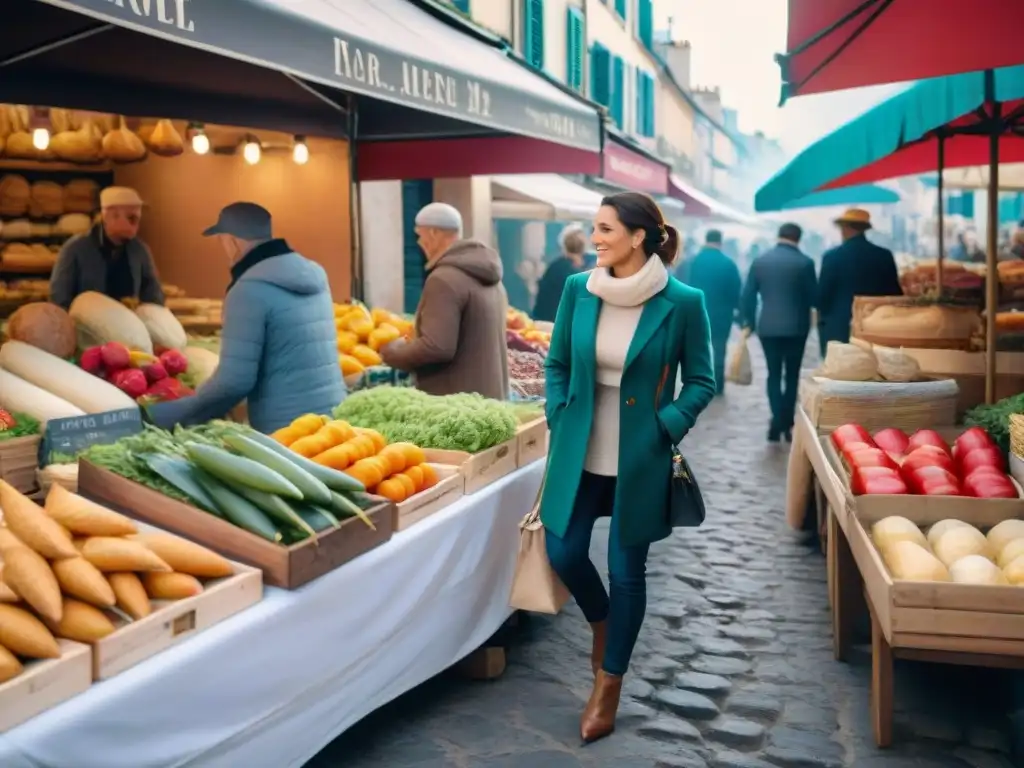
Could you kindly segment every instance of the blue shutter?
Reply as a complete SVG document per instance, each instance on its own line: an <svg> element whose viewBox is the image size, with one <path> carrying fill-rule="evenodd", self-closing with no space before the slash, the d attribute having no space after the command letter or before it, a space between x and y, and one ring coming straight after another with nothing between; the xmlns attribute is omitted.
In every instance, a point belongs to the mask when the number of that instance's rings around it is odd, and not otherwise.
<svg viewBox="0 0 1024 768"><path fill-rule="evenodd" d="M524 0L524 55L529 64L538 69L544 69L544 36L543 19L544 13L543 0Z"/></svg>
<svg viewBox="0 0 1024 768"><path fill-rule="evenodd" d="M627 10L628 0L615 0L615 11L621 18L625 19L627 14Z"/></svg>
<svg viewBox="0 0 1024 768"><path fill-rule="evenodd" d="M466 14L470 14L470 0L451 0L454 7Z"/></svg>
<svg viewBox="0 0 1024 768"><path fill-rule="evenodd" d="M966 191L961 194L961 212L964 217L973 219L974 215L974 207L975 197L973 191Z"/></svg>
<svg viewBox="0 0 1024 768"><path fill-rule="evenodd" d="M646 122L647 112L647 92L646 75L641 69L637 68L636 73L636 127L636 133L642 136L647 136L647 126Z"/></svg>
<svg viewBox="0 0 1024 768"><path fill-rule="evenodd" d="M611 101L609 107L610 113L615 123L619 128L623 128L624 108L624 62L622 58L615 55L613 59L612 78Z"/></svg>
<svg viewBox="0 0 1024 768"><path fill-rule="evenodd" d="M602 44L594 42L591 51L591 91L590 96L592 100L604 106L610 107L612 90L611 77L611 54Z"/></svg>
<svg viewBox="0 0 1024 768"><path fill-rule="evenodd" d="M503 270L503 284L506 289L510 306L527 312L531 310L531 298L523 280L517 278L517 268L523 257L523 229L526 221L515 219L498 219L494 223L497 245L497 249L501 259Z"/></svg>
<svg viewBox="0 0 1024 768"><path fill-rule="evenodd" d="M433 201L433 180L407 180L402 182L404 290L404 312L415 313L426 277L425 256L418 245L415 230L415 217L421 208Z"/></svg>
<svg viewBox="0 0 1024 768"><path fill-rule="evenodd" d="M653 50L653 13L652 0L638 0L637 5L637 35L640 40L649 50Z"/></svg>
<svg viewBox="0 0 1024 768"><path fill-rule="evenodd" d="M656 136L656 105L657 101L656 88L656 81L653 75L645 74L646 88L646 105L645 126L647 131L646 136L651 137Z"/></svg>
<svg viewBox="0 0 1024 768"><path fill-rule="evenodd" d="M584 28L582 12L576 7L568 7L566 23L566 50L567 54L566 69L566 84L571 88L578 91L583 91L584 57L585 53L584 40Z"/></svg>

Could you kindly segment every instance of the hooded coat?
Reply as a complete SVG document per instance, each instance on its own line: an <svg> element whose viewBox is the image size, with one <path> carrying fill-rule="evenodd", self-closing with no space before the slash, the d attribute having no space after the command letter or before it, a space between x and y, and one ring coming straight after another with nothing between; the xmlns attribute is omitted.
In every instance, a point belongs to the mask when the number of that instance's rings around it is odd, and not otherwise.
<svg viewBox="0 0 1024 768"><path fill-rule="evenodd" d="M326 274L321 266L284 247L284 252L259 261L236 277L225 298L220 363L214 375L200 387L194 396L151 406L149 418L164 429L179 424L187 426L221 418L242 401L247 401L249 423L260 432L271 433L306 413L327 414L345 398L346 390L338 363L332 299Z"/></svg>
<svg viewBox="0 0 1024 768"><path fill-rule="evenodd" d="M416 314L415 336L411 341L391 343L382 350L384 361L392 367L415 374L417 388L434 396L474 391L490 399L507 399L509 386L506 335L507 296L502 283L502 265L498 253L479 241L463 240L453 244L429 269Z"/></svg>

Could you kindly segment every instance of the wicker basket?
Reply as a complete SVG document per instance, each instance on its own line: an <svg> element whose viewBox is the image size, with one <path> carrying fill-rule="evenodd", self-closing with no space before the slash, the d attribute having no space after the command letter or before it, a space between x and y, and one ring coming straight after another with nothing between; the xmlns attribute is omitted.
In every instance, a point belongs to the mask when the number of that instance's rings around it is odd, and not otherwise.
<svg viewBox="0 0 1024 768"><path fill-rule="evenodd" d="M855 296L852 309L851 336L882 346L897 348L905 347L910 348L943 349L967 351L972 349L972 334L952 337L932 337L917 335L902 336L885 334L873 334L865 331L863 325L866 318L881 306L891 306L920 307L921 305L904 297L877 297ZM959 306L943 304L942 311L967 317L971 322L976 330L981 328L981 317L977 308L969 306Z"/></svg>
<svg viewBox="0 0 1024 768"><path fill-rule="evenodd" d="M1024 458L1024 415L1020 414L1011 414L1009 417L1009 428L1011 453L1019 457Z"/></svg>
<svg viewBox="0 0 1024 768"><path fill-rule="evenodd" d="M0 477L20 492L27 494L33 492L36 488L36 471L38 464L38 453L41 436L27 436L9 439L0 442Z"/></svg>
<svg viewBox="0 0 1024 768"><path fill-rule="evenodd" d="M78 464L54 464L37 470L36 475L41 495L45 496L53 484L57 484L72 492L77 492L78 486Z"/></svg>
<svg viewBox="0 0 1024 768"><path fill-rule="evenodd" d="M889 427L895 427L910 432L923 428L932 428L955 425L956 421L959 388L953 379L937 379L906 383L884 382L849 382L813 377L802 382L800 397L801 405L813 424L821 431L829 431L845 423L859 423L870 432Z"/></svg>

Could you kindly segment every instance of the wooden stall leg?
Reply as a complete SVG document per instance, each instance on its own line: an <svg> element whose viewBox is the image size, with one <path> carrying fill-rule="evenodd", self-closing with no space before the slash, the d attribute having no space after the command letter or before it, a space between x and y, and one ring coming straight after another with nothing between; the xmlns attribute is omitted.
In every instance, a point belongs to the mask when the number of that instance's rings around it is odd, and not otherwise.
<svg viewBox="0 0 1024 768"><path fill-rule="evenodd" d="M830 510L828 520L829 568L831 577L832 619L834 658L844 662L848 657L852 644L858 618L864 608L862 580L847 539L838 522L836 515Z"/></svg>
<svg viewBox="0 0 1024 768"><path fill-rule="evenodd" d="M827 556L829 533L828 527L831 514L828 500L820 483L816 478L814 483L815 499L815 503L817 518L817 530L822 556Z"/></svg>
<svg viewBox="0 0 1024 768"><path fill-rule="evenodd" d="M836 575L836 563L837 559L836 544L836 536L830 533L827 535L826 558L826 565L829 607L832 611L833 621L835 625ZM835 525L834 520L834 516L829 508L829 519L826 526L830 529Z"/></svg>
<svg viewBox="0 0 1024 768"><path fill-rule="evenodd" d="M499 678L505 670L506 664L506 656L504 647L481 647L459 662L456 666L457 672L464 677L473 680L493 680Z"/></svg>
<svg viewBox="0 0 1024 768"><path fill-rule="evenodd" d="M894 662L892 649L885 637L881 627L872 613L872 673L871 696L871 714L876 744L880 749L891 746L893 738Z"/></svg>

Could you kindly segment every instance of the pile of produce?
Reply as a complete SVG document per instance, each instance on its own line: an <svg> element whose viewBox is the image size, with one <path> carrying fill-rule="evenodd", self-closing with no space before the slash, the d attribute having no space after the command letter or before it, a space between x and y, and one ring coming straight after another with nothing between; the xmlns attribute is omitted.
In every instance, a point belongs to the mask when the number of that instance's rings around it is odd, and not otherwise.
<svg viewBox="0 0 1024 768"><path fill-rule="evenodd" d="M271 436L281 444L317 464L343 472L356 480L371 493L399 503L437 484L438 478L435 469L427 462L422 448L408 442L389 443L383 435L376 430L352 426L347 422L339 420L327 421L317 415L304 415Z"/></svg>
<svg viewBox="0 0 1024 768"><path fill-rule="evenodd" d="M453 450L476 453L510 440L515 436L518 424L515 413L509 404L485 398L475 393L467 393L444 396L433 396L411 388L381 387L353 393L333 411L335 418L346 420L352 425L377 430L390 442L408 442L426 449Z"/></svg>
<svg viewBox="0 0 1024 768"><path fill-rule="evenodd" d="M507 341L509 348L519 348L518 343L522 341L527 343L531 349L538 350L545 354L550 344L550 333L538 329L534 323L526 313L510 307L507 311L506 319Z"/></svg>
<svg viewBox="0 0 1024 768"><path fill-rule="evenodd" d="M166 349L158 357L149 353L132 351L119 342L108 342L100 346L96 346L85 349L79 359L79 365L83 370L112 384L136 401L147 403L175 400L195 393L180 379L188 372L189 362L185 354L177 349Z"/></svg>
<svg viewBox="0 0 1024 768"><path fill-rule="evenodd" d="M1017 414L1024 414L1024 392L1003 399L991 404L981 404L971 409L965 414L964 423L969 426L977 426L986 431L1004 453L1008 454L1010 450L1010 416Z"/></svg>
<svg viewBox="0 0 1024 768"><path fill-rule="evenodd" d="M363 493L366 487L352 476L312 461L288 449L275 440L243 425L218 421L199 427L168 432L147 425L143 431L108 445L93 445L80 456L100 467L221 518L242 529L273 542L291 544L314 536L322 530L340 527L339 517L358 517L372 529L373 525L362 509L373 504Z"/></svg>
<svg viewBox="0 0 1024 768"><path fill-rule="evenodd" d="M982 499L1017 499L1019 495L1016 487L1007 474L1004 454L984 430L977 427L970 428L957 437L952 447L934 430L922 429L910 436L898 429L883 429L871 435L859 424L845 424L831 432L832 442L850 473L850 488L855 495L885 494L911 494L933 496L964 496Z"/></svg>
<svg viewBox="0 0 1024 768"><path fill-rule="evenodd" d="M0 507L3 511L3 525L0 529L0 555L3 565L0 581L0 684L22 673L22 660L59 658L58 638L93 644L131 621L144 618L154 610L153 601L178 600L202 593L205 580L228 577L235 573L231 563L209 549L165 533L140 533L132 519L71 493L60 486L52 486L43 508L0 480Z"/></svg>
<svg viewBox="0 0 1024 768"><path fill-rule="evenodd" d="M1024 520L1007 519L993 527L985 534L972 525L957 519L945 519L931 526L926 533L910 520L901 516L891 516L878 521L871 529L872 540L894 580L935 581L969 584L1024 586Z"/></svg>
<svg viewBox="0 0 1024 768"><path fill-rule="evenodd" d="M536 350L524 351L514 348L510 345L508 349L508 361L510 384L511 390L524 399L543 397L545 393L545 383L544 356Z"/></svg>
<svg viewBox="0 0 1024 768"><path fill-rule="evenodd" d="M361 374L368 368L382 365L382 361L378 352L385 345L402 337L408 337L414 331L412 322L383 309L375 308L371 310L359 303L335 304L335 319L339 365L344 376L353 376Z"/></svg>
<svg viewBox="0 0 1024 768"><path fill-rule="evenodd" d="M0 408L0 442L17 438L33 436L40 434L40 425L39 421L25 414L11 412Z"/></svg>

